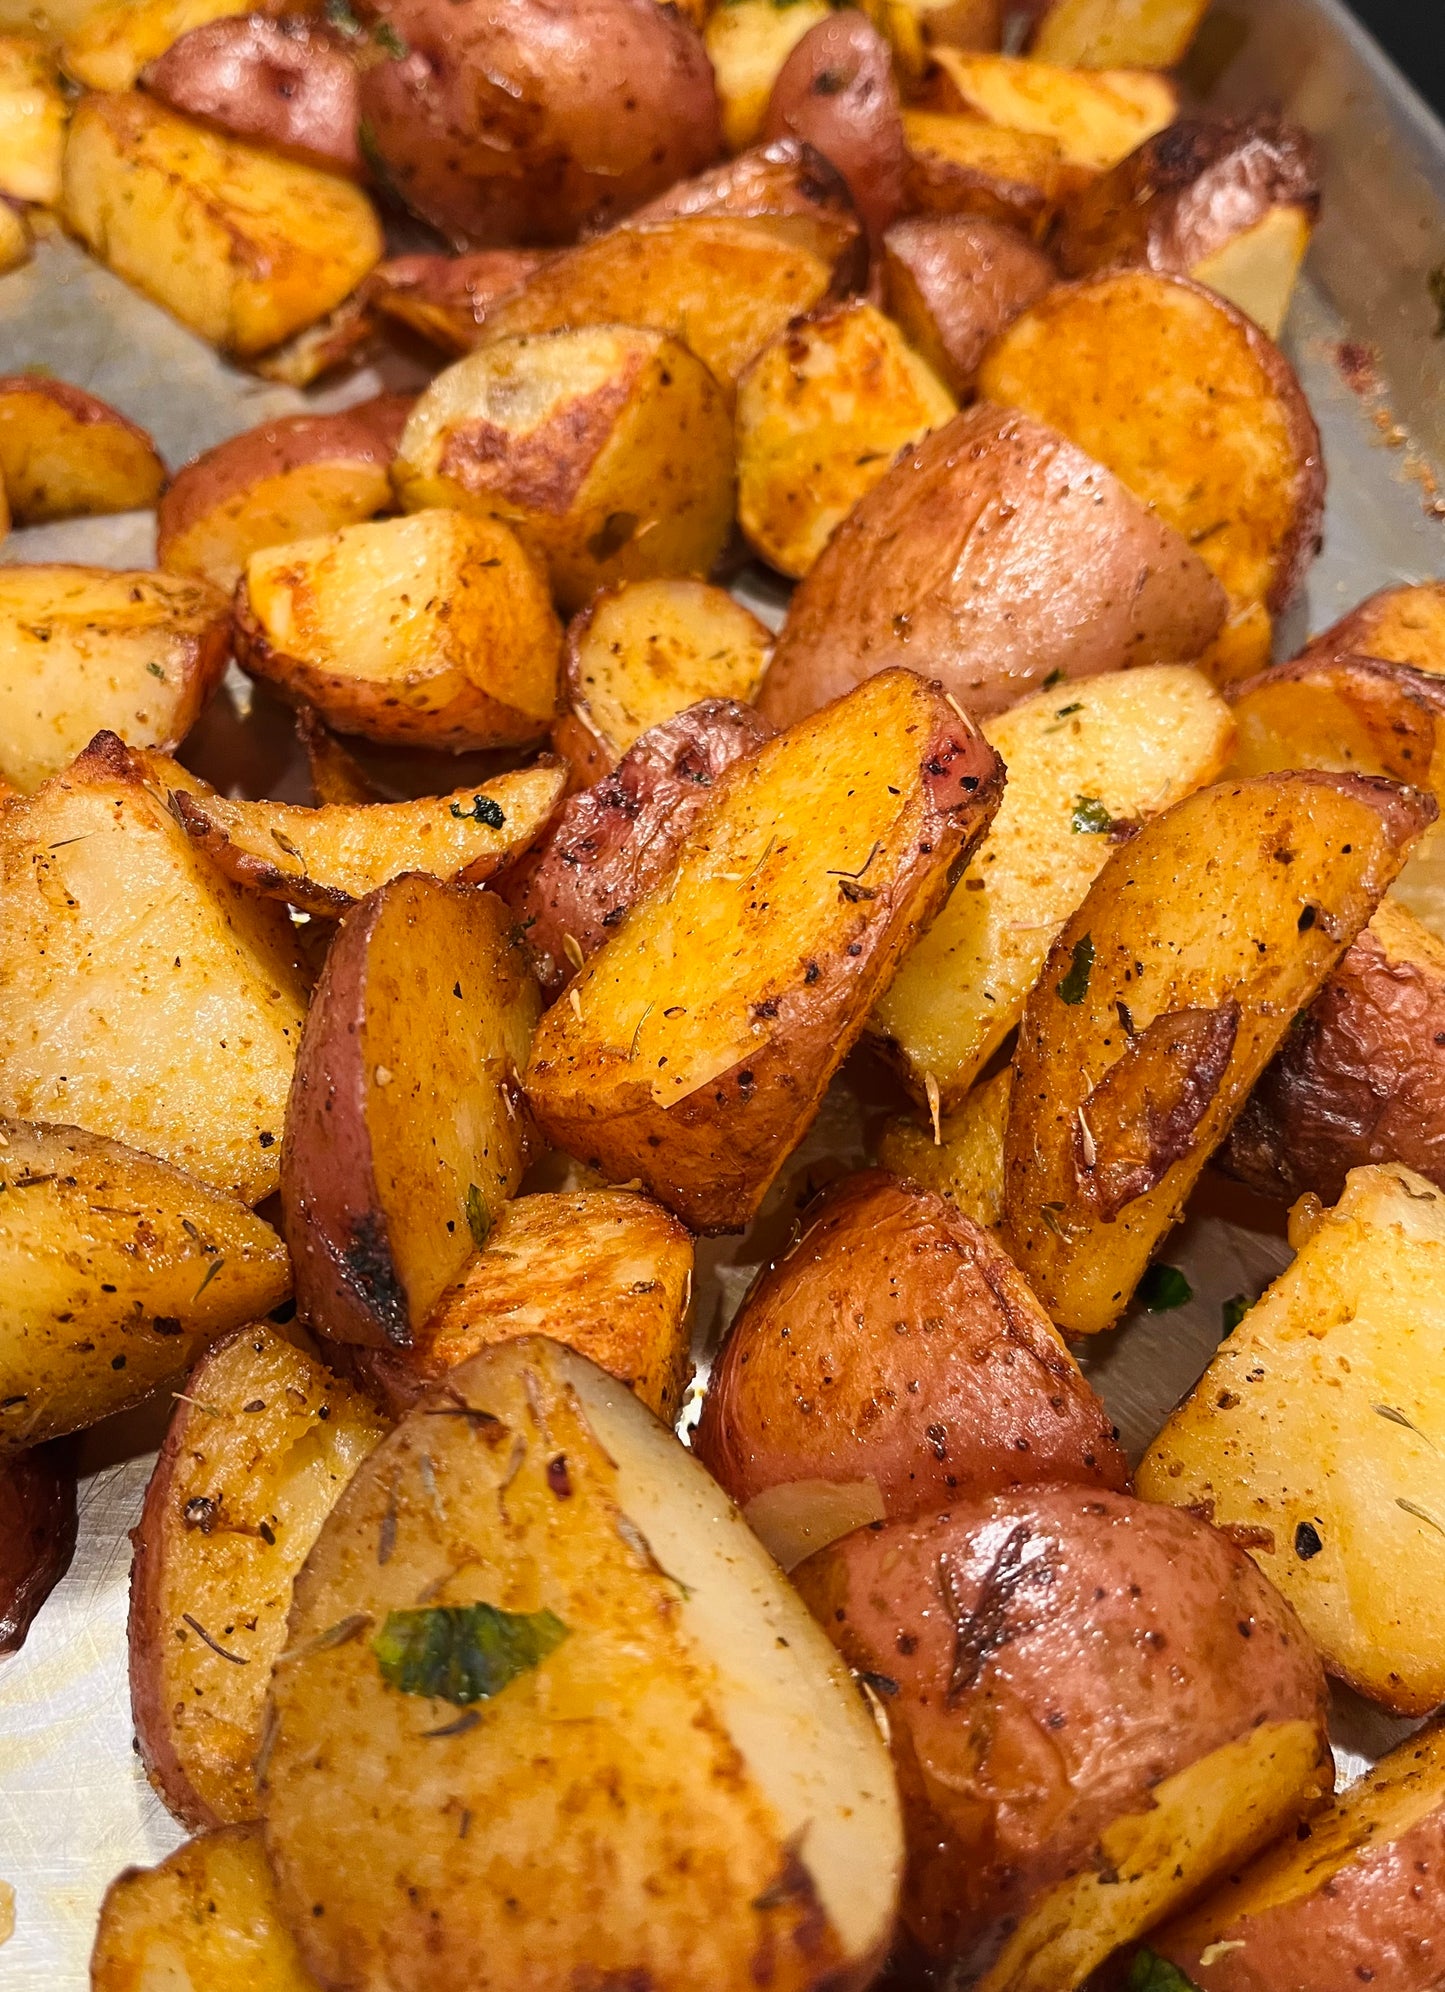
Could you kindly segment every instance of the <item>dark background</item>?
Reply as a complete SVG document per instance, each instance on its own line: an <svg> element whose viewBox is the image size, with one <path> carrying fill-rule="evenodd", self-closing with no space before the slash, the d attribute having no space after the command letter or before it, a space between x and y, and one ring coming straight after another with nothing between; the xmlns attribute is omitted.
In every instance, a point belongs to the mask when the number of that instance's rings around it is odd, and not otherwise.
<svg viewBox="0 0 1445 1992"><path fill-rule="evenodd" d="M1349 0L1354 12L1437 111L1445 114L1445 24L1445 7L1440 0Z"/></svg>

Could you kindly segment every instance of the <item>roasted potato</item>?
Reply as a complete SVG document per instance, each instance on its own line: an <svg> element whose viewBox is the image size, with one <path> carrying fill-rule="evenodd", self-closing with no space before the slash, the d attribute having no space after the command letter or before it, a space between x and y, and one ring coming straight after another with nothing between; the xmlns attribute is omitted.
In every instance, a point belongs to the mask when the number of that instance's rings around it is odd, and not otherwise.
<svg viewBox="0 0 1445 1992"><path fill-rule="evenodd" d="M736 154L758 143L776 79L794 47L809 32L829 19L830 8L827 0L730 0L730 4L711 8L704 31L706 52L713 67L720 104L721 126L728 149Z"/></svg>
<svg viewBox="0 0 1445 1992"><path fill-rule="evenodd" d="M883 244L882 274L886 308L912 346L956 396L966 393L984 351L998 332L1058 279L1050 257L1021 237L1017 229L981 216L924 214L907 217L887 230Z"/></svg>
<svg viewBox="0 0 1445 1992"><path fill-rule="evenodd" d="M1172 1966L1205 1992L1279 1992L1295 1984L1428 1984L1445 1941L1440 1885L1445 1854L1445 1731L1438 1723L1402 1742L1300 1833L1289 1836L1238 1873L1229 1875L1195 1908L1149 1937L1149 1957Z"/></svg>
<svg viewBox="0 0 1445 1992"><path fill-rule="evenodd" d="M193 1830L255 1818L258 1810L254 1765L271 1665L284 1646L292 1583L342 1488L387 1428L367 1400L265 1324L254 1324L227 1338L204 1355L179 1397L149 1484L134 1541L128 1634L131 1704L139 1751L151 1783L172 1812Z"/></svg>
<svg viewBox="0 0 1445 1992"><path fill-rule="evenodd" d="M692 216L732 216L745 219L794 217L812 223L812 235L821 252L837 265L846 288L861 288L867 277L867 247L849 186L836 166L814 146L794 137L785 137L749 149L702 174L679 183L627 217L625 226L636 227ZM793 10L810 6L812 0L794 0ZM730 7L749 6L752 0L729 0Z"/></svg>
<svg viewBox="0 0 1445 1992"><path fill-rule="evenodd" d="M380 259L383 243L377 216L364 193L345 178L218 134L139 93L82 97L72 120L64 161L62 212L68 226L100 260L210 343L241 358L254 357L323 318L349 295Z"/></svg>
<svg viewBox="0 0 1445 1992"><path fill-rule="evenodd" d="M709 1477L620 1383L558 1344L530 1337L476 1355L368 1458L330 1516L296 1586L288 1651L272 1675L272 1737L263 1784L267 1845L286 1917L319 1979L378 1989L394 1978L399 1955L415 1992L458 1985L565 1992L586 1984L745 1992L765 1981L781 1992L861 1992L878 1970L891 1933L902 1848L897 1803L884 1749L867 1710L784 1579Z"/></svg>
<svg viewBox="0 0 1445 1992"><path fill-rule="evenodd" d="M526 744L545 735L555 709L562 632L537 562L500 519L468 517L452 509L431 509L252 553L238 589L234 631L238 659L248 671L320 711L333 726L383 742L459 749Z"/></svg>
<svg viewBox="0 0 1445 1992"><path fill-rule="evenodd" d="M99 5L82 2L78 19L67 20L61 47L62 64L68 76L88 90L122 93L134 88L147 65L159 58L181 37L219 17L247 11L268 17L283 13L298 15L319 11L314 0L255 0L246 8L236 0L107 0ZM78 11L74 0L60 0L72 17Z"/></svg>
<svg viewBox="0 0 1445 1992"><path fill-rule="evenodd" d="M71 1565L77 1538L76 1468L72 1450L59 1442L0 1458L0 1657L20 1649L40 1608ZM8 1171L11 1157L0 1157L0 1171Z"/></svg>
<svg viewBox="0 0 1445 1992"><path fill-rule="evenodd" d="M1436 674L1445 674L1445 580L1413 584L1404 583L1378 590L1308 645L1301 660L1315 662L1358 653Z"/></svg>
<svg viewBox="0 0 1445 1992"><path fill-rule="evenodd" d="M0 276L22 266L29 260L33 249L33 240L25 216L0 197ZM0 540L9 530L9 508L0 489Z"/></svg>
<svg viewBox="0 0 1445 1992"><path fill-rule="evenodd" d="M911 939L932 917L996 809L1003 769L980 735L931 687L910 673L888 671L736 764L676 849L673 864L542 1020L524 1083L541 1128L553 1143L619 1182L635 1178L698 1231L741 1229L813 1118L824 1092Z"/></svg>
<svg viewBox="0 0 1445 1992"><path fill-rule="evenodd" d="M717 157L722 138L717 91L701 39L680 12L643 0L578 0L563 12L541 0L517 0L501 11L484 0L454 0L443 15L429 0L366 0L379 52L363 67L361 112L374 171L417 213L460 247L570 242L585 223L614 219Z"/></svg>
<svg viewBox="0 0 1445 1992"><path fill-rule="evenodd" d="M807 1560L793 1575L802 1596L853 1667L883 1700L902 1797L909 1856L901 1916L924 1954L948 1962L980 1992L1072 1992L1104 1958L1309 1812L1332 1786L1323 1673L1297 1618L1238 1548L1191 1516L1166 1513L1103 1488L1025 1488L950 1505L944 1515L860 1531Z"/></svg>
<svg viewBox="0 0 1445 1992"><path fill-rule="evenodd" d="M1114 848L1146 820L1220 777L1228 761L1234 732L1226 704L1199 673L1179 665L1107 675L1037 696L986 723L985 734L1010 771L1005 794L988 836L943 911L908 956L874 1012L869 1031L896 1064L914 1095L953 1112L1018 1023L1058 930L1082 900Z"/></svg>
<svg viewBox="0 0 1445 1992"><path fill-rule="evenodd" d="M188 1842L153 1869L126 1868L110 1885L103 1902L90 1968L92 1992L138 1992L138 1988L165 1985L167 1992L318 1992L280 1915L259 1827L245 1824L208 1833Z"/></svg>
<svg viewBox="0 0 1445 1992"><path fill-rule="evenodd" d="M752 709L729 701L706 700L648 730L632 745L615 770L566 803L540 841L497 881L497 889L516 914L543 991L554 997L583 963L607 943L636 903L666 876L681 841L708 804L713 788L728 768L755 753L775 730Z"/></svg>
<svg viewBox="0 0 1445 1992"><path fill-rule="evenodd" d="M410 254L382 263L367 281L367 295L381 313L404 324L441 349L459 355L471 351L481 340L487 307L529 277L545 259L541 251L501 248L450 256L431 253Z"/></svg>
<svg viewBox="0 0 1445 1992"><path fill-rule="evenodd" d="M1173 121L1178 109L1178 90L1167 77L1145 68L1071 68L998 54L937 47L926 97L932 109L970 116L1011 130L1053 138L1068 164L1092 171L1105 171Z"/></svg>
<svg viewBox="0 0 1445 1992"><path fill-rule="evenodd" d="M967 116L909 108L902 113L909 158L907 189L909 210L939 215L974 215L995 220L1038 237L1046 230L1064 193L1087 178L1081 169L1067 166L1059 141L1040 133L1016 131Z"/></svg>
<svg viewBox="0 0 1445 1992"><path fill-rule="evenodd" d="M1237 728L1235 771L1250 775L1307 767L1381 776L1430 788L1439 799L1445 798L1445 680L1410 665L1345 653L1330 656L1322 645L1227 688Z"/></svg>
<svg viewBox="0 0 1445 1992"><path fill-rule="evenodd" d="M1319 545L1325 480L1318 430L1289 362L1258 327L1230 304L1186 279L1135 269L1057 287L1015 320L985 356L976 379L981 394L1052 425L1101 462L1198 552L1231 596L1231 624L1218 645L1213 668L1221 681L1249 674L1269 661L1270 618L1293 601Z"/></svg>
<svg viewBox="0 0 1445 1992"><path fill-rule="evenodd" d="M181 469L159 503L157 522L157 559L162 569L209 580L230 594L254 552L326 534L370 519L392 505L389 465L413 403L408 395L382 395L337 414L286 416L226 440Z"/></svg>
<svg viewBox="0 0 1445 1992"><path fill-rule="evenodd" d="M1168 526L1148 513L1111 474L1057 434L1026 418L987 405L961 414L901 458L841 525L793 598L757 701L775 724L790 725L880 670L919 662L968 713L993 715L1049 683L1201 654L1221 626L1226 599L1203 563Z"/></svg>
<svg viewBox="0 0 1445 1992"><path fill-rule="evenodd" d="M63 381L33 373L0 377L0 474L14 519L21 524L41 523L83 514L116 513L155 507L166 473L150 437L105 402Z"/></svg>
<svg viewBox="0 0 1445 1992"><path fill-rule="evenodd" d="M727 539L733 512L733 445L727 400L703 364L669 334L623 325L592 327L495 339L442 373L419 399L398 445L391 476L405 510L447 505L483 518L501 518L547 566L555 598L566 613L575 612L601 587L660 575L708 572Z"/></svg>
<svg viewBox="0 0 1445 1992"><path fill-rule="evenodd" d="M951 419L957 409L952 395L891 321L870 304L856 298L797 321L758 356L739 381L736 414L739 522L752 547L777 570L796 579L810 571L837 526L884 476L899 453Z"/></svg>
<svg viewBox="0 0 1445 1992"><path fill-rule="evenodd" d="M873 1170L841 1179L809 1210L800 1235L753 1285L715 1361L693 1447L785 1569L857 1525L827 1512L840 1486L868 1492L871 1519L905 1520L1014 1485L1063 1481L1123 1489L1129 1472L1106 1413L1013 1265L983 1231L940 1197ZM790 1507L783 1518L774 1509L785 1493Z"/></svg>
<svg viewBox="0 0 1445 1992"><path fill-rule="evenodd" d="M940 44L967 49L999 50L1003 34L1006 0L888 0L880 11L893 49L895 63L906 83L912 88L924 74L932 47ZM870 0L870 15L879 11Z"/></svg>
<svg viewBox="0 0 1445 1992"><path fill-rule="evenodd" d="M304 1323L327 1338L373 1346L407 1346L519 1185L527 1156L527 1126L518 1082L541 1005L503 902L489 894L408 874L371 895L346 915L331 946L307 1019L287 1113L281 1184L284 1227L295 1270L298 1309Z"/></svg>
<svg viewBox="0 0 1445 1992"><path fill-rule="evenodd" d="M358 134L360 114L360 69L341 34L326 24L291 15L275 21L255 12L214 20L185 34L141 73L146 90L178 112L215 126L225 133L319 167L360 177L365 170Z"/></svg>
<svg viewBox="0 0 1445 1992"><path fill-rule="evenodd" d="M1058 1327L1071 1335L1112 1327L1204 1167L1289 1028L1370 917L1415 837L1435 819L1436 805L1422 792L1350 776L1300 773L1218 785L1178 802L1111 855L1051 949L1020 1026L1005 1150L1005 1236L1009 1249Z"/></svg>
<svg viewBox="0 0 1445 1992"><path fill-rule="evenodd" d="M176 747L198 719L224 673L231 646L226 600L208 584L164 574L61 565L0 565L0 775L25 792L64 769L103 727L140 746Z"/></svg>
<svg viewBox="0 0 1445 1992"><path fill-rule="evenodd" d="M979 1227L997 1233L1003 1217L1003 1150L1013 1078L1012 1067L1007 1065L989 1079L974 1086L951 1115L940 1114L936 1131L910 1118L896 1118L885 1124L877 1149L879 1164L902 1180L916 1183L953 1203Z"/></svg>
<svg viewBox="0 0 1445 1992"><path fill-rule="evenodd" d="M1171 69L1184 60L1209 0L1044 0L1043 6L1032 9L1036 17L1028 53L1038 60L1087 68L1109 68L1119 65L1148 69Z"/></svg>
<svg viewBox="0 0 1445 1992"><path fill-rule="evenodd" d="M905 206L907 157L899 100L888 43L861 11L843 7L812 27L790 51L774 82L760 136L765 144L791 137L808 143L841 173L874 248Z"/></svg>
<svg viewBox="0 0 1445 1992"><path fill-rule="evenodd" d="M0 1357L0 1456L88 1425L147 1396L158 1384L177 1378L216 1337L280 1305L291 1288L282 1240L245 1206L152 1157L79 1130L6 1120L0 1128Z"/></svg>
<svg viewBox="0 0 1445 1992"><path fill-rule="evenodd" d="M613 770L644 733L705 700L749 701L756 691L771 652L772 634L747 610L724 591L696 579L671 577L633 583L600 593L568 626L561 709L552 729L552 746L568 762L575 786L591 784Z"/></svg>
<svg viewBox="0 0 1445 1992"><path fill-rule="evenodd" d="M0 197L51 206L59 199L62 161L69 110L52 59L42 43L28 36L0 34Z"/></svg>
<svg viewBox="0 0 1445 1992"><path fill-rule="evenodd" d="M486 1240L405 1349L356 1350L350 1360L357 1374L397 1418L408 1412L460 1363L496 1344L539 1333L574 1350L625 1384L668 1426L676 1421L690 1374L693 1240L678 1221L647 1198L616 1190L530 1194L503 1205Z"/></svg>
<svg viewBox="0 0 1445 1992"><path fill-rule="evenodd" d="M1441 1301L1445 1291L1445 1200L1434 1186L1400 1164L1353 1170L1339 1203L1310 1229L1293 1263L1235 1327L1192 1394L1167 1422L1140 1467L1140 1489L1148 1498L1209 1513L1220 1527L1247 1530L1251 1554L1298 1611L1328 1670L1398 1714L1424 1714L1445 1699L1445 1650L1441 1636L1442 1577L1445 1573L1445 1460L1431 1435L1445 1409L1445 1368L1441 1355Z"/></svg>
<svg viewBox="0 0 1445 1992"><path fill-rule="evenodd" d="M383 793L350 752L327 728L312 708L303 706L297 713L296 726L297 736L306 755L310 780L318 805L368 805L384 801Z"/></svg>
<svg viewBox="0 0 1445 1992"><path fill-rule="evenodd" d="M101 732L70 768L48 780L32 799L0 808L0 1115L85 1127L173 1163L213 1186L257 1204L277 1188L285 1105L306 1006L306 993L284 911L241 891L218 874L147 784L143 764L112 734Z"/></svg>

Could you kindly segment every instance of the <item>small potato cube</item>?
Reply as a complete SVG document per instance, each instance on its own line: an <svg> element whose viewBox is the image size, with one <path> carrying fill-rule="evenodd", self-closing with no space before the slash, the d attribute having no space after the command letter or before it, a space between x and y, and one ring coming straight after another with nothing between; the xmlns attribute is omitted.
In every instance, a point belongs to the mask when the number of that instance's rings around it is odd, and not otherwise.
<svg viewBox="0 0 1445 1992"><path fill-rule="evenodd" d="M17 523L41 523L73 516L152 509L165 481L165 469L148 434L98 398L63 382L36 375L0 377L0 477Z"/></svg>
<svg viewBox="0 0 1445 1992"><path fill-rule="evenodd" d="M775 0L732 0L732 5L713 7L703 35L716 78L725 140L730 150L737 153L754 144L760 134L774 84L789 54L810 29L831 17L826 0L792 0L792 4L777 4Z"/></svg>
<svg viewBox="0 0 1445 1992"><path fill-rule="evenodd" d="M960 113L1009 129L1055 139L1069 164L1097 171L1108 169L1175 118L1179 94L1170 79L1144 69L1083 70L991 53L965 52L944 47L935 50L930 97L931 108Z"/></svg>
<svg viewBox="0 0 1445 1992"><path fill-rule="evenodd" d="M1182 62L1208 6L1208 0L1046 0L1029 44L1029 54L1036 60L1094 70L1119 67L1167 70Z"/></svg>
<svg viewBox="0 0 1445 1992"><path fill-rule="evenodd" d="M1012 1066L1006 1066L989 1080L974 1087L951 1114L940 1116L936 1139L933 1129L912 1118L897 1118L887 1122L878 1144L878 1163L903 1180L917 1183L954 1203L981 1228L996 1232L1001 1226L1004 1194L1003 1149L1012 1085Z"/></svg>
<svg viewBox="0 0 1445 1992"><path fill-rule="evenodd" d="M51 61L42 44L23 36L0 35L0 197L50 206L59 198L68 109Z"/></svg>

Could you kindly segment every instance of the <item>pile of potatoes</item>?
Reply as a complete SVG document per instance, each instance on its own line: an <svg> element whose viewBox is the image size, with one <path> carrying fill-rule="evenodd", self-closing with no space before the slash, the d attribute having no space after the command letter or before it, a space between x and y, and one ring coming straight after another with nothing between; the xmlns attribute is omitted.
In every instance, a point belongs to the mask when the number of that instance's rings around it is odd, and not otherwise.
<svg viewBox="0 0 1445 1992"><path fill-rule="evenodd" d="M1445 582L1386 588L1285 662L1273 643L1319 544L1325 474L1316 424L1277 337L1319 204L1308 137L1275 118L1182 118L1176 81L1201 0L872 0L858 12L811 0L332 0L330 5L64 0L42 31L0 0L0 268L18 267L56 225L239 365L301 387L397 344L430 357L425 389L267 421L169 474L144 430L81 388L37 372L0 377L0 527L154 509L156 569L0 564L0 1650L18 1647L75 1548L76 1433L163 1390L176 1402L134 1534L129 1681L141 1762L191 1840L109 1890L94 1948L97 1991L667 1992L975 1986L981 1992L1316 1992L1347 1981L1429 1992L1445 1952L1445 1732L1428 1725L1336 1797L1328 1680L1409 1718L1445 1703L1445 925L1435 821L1445 786ZM1293 1264L1232 1313L1199 1385L1132 1463L1076 1352L1183 1282L1158 1256L1211 1170L1288 1209ZM315 802L280 801L214 722L236 701L304 749ZM792 1169L869 1061L874 1168ZM745 1231L762 1268L716 1349L706 1236ZM723 586L750 555L795 589L772 630Z"/></svg>

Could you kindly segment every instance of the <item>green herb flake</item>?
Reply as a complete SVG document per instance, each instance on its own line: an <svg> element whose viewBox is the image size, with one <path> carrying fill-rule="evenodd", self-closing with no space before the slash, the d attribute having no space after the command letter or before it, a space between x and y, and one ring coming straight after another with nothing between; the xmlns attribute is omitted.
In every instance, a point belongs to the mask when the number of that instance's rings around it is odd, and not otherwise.
<svg viewBox="0 0 1445 1992"><path fill-rule="evenodd" d="M479 794L475 794L469 808L454 800L450 805L450 815L457 820L473 820L495 830L503 829L506 820L503 810L493 798Z"/></svg>
<svg viewBox="0 0 1445 1992"><path fill-rule="evenodd" d="M325 15L328 22L344 34L351 37L360 37L363 31L347 0L326 0Z"/></svg>
<svg viewBox="0 0 1445 1992"><path fill-rule="evenodd" d="M1062 668L1056 668L1047 675L1043 682L1042 690L1050 690L1065 680L1066 674Z"/></svg>
<svg viewBox="0 0 1445 1992"><path fill-rule="evenodd" d="M1182 1307L1193 1298L1193 1289L1184 1273L1178 1268L1164 1264L1156 1264L1148 1268L1138 1287L1137 1296L1149 1313L1161 1313Z"/></svg>
<svg viewBox="0 0 1445 1992"><path fill-rule="evenodd" d="M373 32L373 41L391 57L399 61L407 59L411 52L409 45L389 22L383 21L378 23Z"/></svg>
<svg viewBox="0 0 1445 1992"><path fill-rule="evenodd" d="M1098 798L1085 795L1078 795L1071 816L1071 828L1074 833L1101 834L1109 830L1112 820L1109 812Z"/></svg>
<svg viewBox="0 0 1445 1992"><path fill-rule="evenodd" d="M468 1226L476 1249L480 1251L485 1245L491 1228L492 1222L480 1189L476 1184L472 1182L468 1189L465 1201L465 1210Z"/></svg>
<svg viewBox="0 0 1445 1992"><path fill-rule="evenodd" d="M1445 339L1445 262L1433 267L1428 274L1427 283L1428 292L1437 314L1437 321L1432 335L1437 339Z"/></svg>
<svg viewBox="0 0 1445 1992"><path fill-rule="evenodd" d="M147 672L161 682L166 682L166 672L160 664L152 660L147 662L146 668Z"/></svg>
<svg viewBox="0 0 1445 1992"><path fill-rule="evenodd" d="M1073 948L1069 968L1057 986L1058 996L1067 1005L1076 1006L1082 1003L1088 991L1095 955L1091 934L1085 934Z"/></svg>
<svg viewBox="0 0 1445 1992"><path fill-rule="evenodd" d="M549 1610L518 1614L484 1603L467 1606L433 1606L391 1611L370 1644L385 1682L403 1693L445 1700L460 1708L494 1697L522 1674L536 1668L568 1636L569 1628Z"/></svg>
<svg viewBox="0 0 1445 1992"><path fill-rule="evenodd" d="M1240 1294L1231 1297L1222 1304L1221 1311L1223 1333L1226 1337L1232 1334L1255 1303L1249 1295Z"/></svg>
<svg viewBox="0 0 1445 1992"><path fill-rule="evenodd" d="M1143 1948L1135 1955L1127 1983L1128 1992L1199 1992L1197 1985L1175 1965L1149 1949Z"/></svg>

